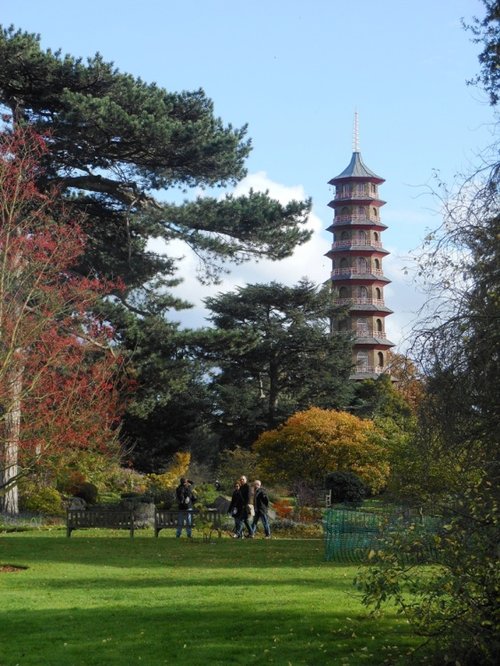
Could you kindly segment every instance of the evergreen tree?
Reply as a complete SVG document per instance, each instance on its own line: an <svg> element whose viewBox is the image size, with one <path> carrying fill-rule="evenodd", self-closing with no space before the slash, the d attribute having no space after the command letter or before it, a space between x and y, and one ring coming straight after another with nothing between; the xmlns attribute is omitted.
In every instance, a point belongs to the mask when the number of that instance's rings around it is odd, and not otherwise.
<svg viewBox="0 0 500 666"><path fill-rule="evenodd" d="M330 291L326 288L320 290L307 280L303 280L291 288L278 283L250 285L206 300L215 330L205 332L200 344L206 356L214 365L214 378L212 383L218 420L216 427L225 443L245 445L252 443L261 431L275 427L296 411L310 407L339 408L345 405L350 396L351 342L347 336L331 336L330 321L337 309L332 302Z"/></svg>
<svg viewBox="0 0 500 666"><path fill-rule="evenodd" d="M250 258L269 257L276 260L289 256L297 245L309 240L310 232L304 228L311 202L292 202L283 206L265 194L253 192L239 198L233 195L193 197L192 191L233 186L246 175L244 163L252 147L245 127L235 128L214 115L213 104L202 90L170 92L154 84L121 72L98 54L86 60L40 48L40 37L12 28L0 28L0 105L6 125L28 123L51 137L37 184L42 192L56 188L61 198L85 214L82 225L89 240L76 269L85 275L120 278L126 288L114 291L101 308L116 328L121 344L135 358L136 395L125 424L135 424L130 432L122 431L128 445L137 436L143 443L149 426L159 429L157 419L176 394L185 394L194 374L178 327L167 322L168 311L187 306L171 295L180 279L176 274L176 260L169 252L169 242L182 241L201 257L201 279L217 279L226 261L243 262ZM152 237L163 240L166 248L164 253L150 251L147 244ZM181 190L187 197L179 202Z"/></svg>
<svg viewBox="0 0 500 666"><path fill-rule="evenodd" d="M279 259L290 255L296 245L308 240L310 233L302 228L309 210L309 202L293 202L284 207L264 194L250 192L249 196L204 197L178 204L168 203L154 195L162 191L193 188L222 187L237 183L246 174L244 162L251 149L245 126L237 130L213 115L213 102L201 91L175 93L120 72L98 54L85 62L72 56L40 49L39 36L11 29L0 29L0 103L16 123L28 122L52 137L41 184L45 189L54 186L77 207L85 210L92 242L83 268L122 277L129 288L141 287L156 276L172 275L174 260L145 250L150 237L184 241L207 261L208 275L216 275L223 260L243 261L253 255Z"/></svg>

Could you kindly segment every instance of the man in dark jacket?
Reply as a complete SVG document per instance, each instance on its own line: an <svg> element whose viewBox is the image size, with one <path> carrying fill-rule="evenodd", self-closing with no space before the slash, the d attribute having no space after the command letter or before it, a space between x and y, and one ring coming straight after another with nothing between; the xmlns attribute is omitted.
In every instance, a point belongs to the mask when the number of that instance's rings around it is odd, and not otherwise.
<svg viewBox="0 0 500 666"><path fill-rule="evenodd" d="M247 530L247 535L249 538L253 538L253 531L248 519L250 514L249 510L250 498L250 487L245 476L241 476L239 481L240 485L240 493L242 500L243 507L242 508L241 519L238 528L237 537L242 539L243 533L243 527L245 526Z"/></svg>
<svg viewBox="0 0 500 666"><path fill-rule="evenodd" d="M257 527L258 520L261 520L263 525L266 538L271 538L271 533L269 523L268 512L269 500L266 492L262 485L260 480L255 480L254 485L255 490L254 497L254 501L255 513L252 524L252 532L255 534Z"/></svg>
<svg viewBox="0 0 500 666"><path fill-rule="evenodd" d="M192 517L193 505L196 500L196 497L193 491L192 482L184 477L180 479L180 483L176 490L176 497L179 511L177 525L176 537L180 537L184 525L185 525L187 537L191 539L192 533Z"/></svg>

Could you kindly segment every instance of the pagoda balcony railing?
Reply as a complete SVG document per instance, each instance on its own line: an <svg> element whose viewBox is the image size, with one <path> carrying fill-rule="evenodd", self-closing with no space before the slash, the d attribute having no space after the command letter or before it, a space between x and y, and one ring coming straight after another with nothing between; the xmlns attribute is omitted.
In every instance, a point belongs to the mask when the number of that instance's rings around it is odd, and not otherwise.
<svg viewBox="0 0 500 666"><path fill-rule="evenodd" d="M362 269L355 267L343 267L331 270L331 276L346 275L366 275L370 274L379 276L383 276L383 272L382 269L372 269L368 267L366 269Z"/></svg>
<svg viewBox="0 0 500 666"><path fill-rule="evenodd" d="M346 200L355 198L359 198L372 199L376 198L377 194L376 192L371 192L366 188L354 188L350 191L344 191L336 192L335 197L336 200Z"/></svg>
<svg viewBox="0 0 500 666"><path fill-rule="evenodd" d="M384 306L384 299L377 299L366 297L360 297L356 298L352 298L338 298L334 299L335 304L340 305L369 305Z"/></svg>
<svg viewBox="0 0 500 666"><path fill-rule="evenodd" d="M385 337L385 331L367 327L357 327L354 331L356 337Z"/></svg>
<svg viewBox="0 0 500 666"><path fill-rule="evenodd" d="M370 373L383 374L389 371L388 367L384 366L378 366L360 365L356 365L355 369L355 373Z"/></svg>
<svg viewBox="0 0 500 666"><path fill-rule="evenodd" d="M382 248L382 241L375 241L355 239L349 239L345 240L336 241L332 244L332 248L340 248L354 246L368 246Z"/></svg>
<svg viewBox="0 0 500 666"><path fill-rule="evenodd" d="M364 221L368 222L372 221L370 217L366 215L360 214L351 213L347 214L339 214L334 216L334 222L355 221L364 222Z"/></svg>

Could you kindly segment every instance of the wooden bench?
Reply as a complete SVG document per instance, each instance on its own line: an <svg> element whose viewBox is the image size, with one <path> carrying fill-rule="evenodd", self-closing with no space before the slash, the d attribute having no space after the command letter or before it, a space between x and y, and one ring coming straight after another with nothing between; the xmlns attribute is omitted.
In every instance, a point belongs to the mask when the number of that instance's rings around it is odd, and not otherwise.
<svg viewBox="0 0 500 666"><path fill-rule="evenodd" d="M73 530L87 528L102 528L125 529L129 529L131 539L134 535L134 530L136 526L136 519L134 511L129 509L115 509L89 508L83 509L80 508L76 509L68 509L67 514L67 537L70 537Z"/></svg>
<svg viewBox="0 0 500 666"><path fill-rule="evenodd" d="M206 539L210 537L215 530L220 538L222 534L222 515L217 509L209 509L195 510L190 512L173 509L155 509L155 523L154 527L155 533L155 537L158 537L159 533L162 529L177 528L179 514L186 514L190 513L192 517L192 528L197 523L207 535Z"/></svg>

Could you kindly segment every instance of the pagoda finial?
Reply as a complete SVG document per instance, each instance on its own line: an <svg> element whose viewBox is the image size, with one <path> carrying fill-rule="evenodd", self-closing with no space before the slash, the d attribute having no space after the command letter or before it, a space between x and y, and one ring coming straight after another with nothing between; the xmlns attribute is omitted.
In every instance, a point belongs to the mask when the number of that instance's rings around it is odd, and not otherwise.
<svg viewBox="0 0 500 666"><path fill-rule="evenodd" d="M358 153L359 153L359 138L358 117L358 113L355 109L354 116L353 139L353 152Z"/></svg>

